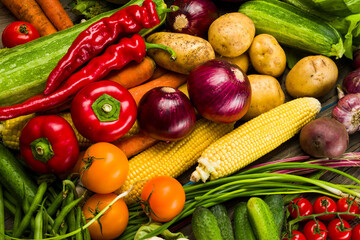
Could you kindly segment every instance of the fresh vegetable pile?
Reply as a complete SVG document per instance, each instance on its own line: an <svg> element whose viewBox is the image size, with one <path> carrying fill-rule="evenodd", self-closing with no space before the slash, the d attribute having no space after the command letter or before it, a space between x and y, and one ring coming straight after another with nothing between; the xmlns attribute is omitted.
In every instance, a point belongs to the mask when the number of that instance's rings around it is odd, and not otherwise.
<svg viewBox="0 0 360 240"><path fill-rule="evenodd" d="M360 62L360 3L339 0L317 1L264 0L234 1L232 11L222 9L223 1L199 0L176 0L169 3L162 0L98 1L72 1L67 12L60 1L28 0L22 5L16 1L0 0L18 20L4 29L2 39L4 47L0 52L0 173L0 239L158 239L264 239L360 239L359 225L355 221L359 216L359 179L338 168L359 166L360 153L349 151L349 145L359 126L360 91L358 85ZM280 149L289 139L298 151L306 155L255 164L259 159ZM326 172L346 179L347 184L339 184L322 180ZM328 115L324 114L327 108L322 104L337 91L337 95ZM191 220L191 236L184 236L179 229ZM81 23L69 13L86 18ZM5 224L5 215L10 215L13 222Z"/></svg>

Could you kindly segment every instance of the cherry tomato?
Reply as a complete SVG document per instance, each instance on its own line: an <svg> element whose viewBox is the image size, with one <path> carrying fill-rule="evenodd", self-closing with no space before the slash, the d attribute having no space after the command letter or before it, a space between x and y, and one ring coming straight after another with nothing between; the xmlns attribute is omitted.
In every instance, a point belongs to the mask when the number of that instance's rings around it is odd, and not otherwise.
<svg viewBox="0 0 360 240"><path fill-rule="evenodd" d="M316 214L323 213L327 210L327 212L336 212L337 210L337 206L334 200L326 196L323 196L316 199L313 204L314 213ZM327 214L329 215L324 215L317 217L320 219L326 221L328 221L335 217L335 215L333 214Z"/></svg>
<svg viewBox="0 0 360 240"><path fill-rule="evenodd" d="M337 201L337 208L338 212L347 212L349 209L349 213L359 214L359 208L358 203L353 200L352 198L344 197ZM340 215L342 219L349 220L351 220L355 218L355 216L343 214L341 215ZM350 210L349 208L350 206Z"/></svg>
<svg viewBox="0 0 360 240"><path fill-rule="evenodd" d="M171 220L179 214L182 210L184 206L185 202L185 193L183 188L181 184L174 178L167 176L160 176L150 179L144 186L141 195L141 199L146 202L141 204L147 214L150 212L146 208L146 203L148 206L151 210L151 219L155 221L162 222L166 222Z"/></svg>
<svg viewBox="0 0 360 240"><path fill-rule="evenodd" d="M352 239L356 240L359 239L360 239L360 224L355 225L352 229Z"/></svg>
<svg viewBox="0 0 360 240"><path fill-rule="evenodd" d="M349 240L351 237L351 227L349 223L345 220L341 220L337 218L330 221L330 222L327 227L328 231L328 235L331 240Z"/></svg>
<svg viewBox="0 0 360 240"><path fill-rule="evenodd" d="M125 229L128 224L129 216L129 212L126 204L123 199L119 199L97 220L88 227L92 239L113 239L119 236L123 233ZM82 209L86 220L89 221L114 200L118 195L111 193L109 194L95 194L90 197L85 203Z"/></svg>
<svg viewBox="0 0 360 240"><path fill-rule="evenodd" d="M327 237L327 229L324 223L320 221L310 220L304 225L303 232L307 240L325 240Z"/></svg>
<svg viewBox="0 0 360 240"><path fill-rule="evenodd" d="M4 47L11 48L28 42L38 38L40 37L40 35L36 28L31 24L26 22L20 21L15 21L7 26L4 30L2 34L2 42Z"/></svg>
<svg viewBox="0 0 360 240"><path fill-rule="evenodd" d="M301 197L299 198L293 199L291 203L289 205L289 210L290 214L293 219L297 218L298 216L297 207L300 215L301 216L307 216L313 213L313 207L310 201L305 198Z"/></svg>
<svg viewBox="0 0 360 240"><path fill-rule="evenodd" d="M291 239L287 237L289 235L287 234L285 235L283 239L284 240L306 240L306 238L302 232L295 230L293 230L291 235L292 237Z"/></svg>
<svg viewBox="0 0 360 240"><path fill-rule="evenodd" d="M110 143L104 142L99 142L92 145L85 151L80 168L80 179L84 187L96 193L104 194L112 192L120 188L125 181L128 175L129 167L128 159L122 150Z"/></svg>

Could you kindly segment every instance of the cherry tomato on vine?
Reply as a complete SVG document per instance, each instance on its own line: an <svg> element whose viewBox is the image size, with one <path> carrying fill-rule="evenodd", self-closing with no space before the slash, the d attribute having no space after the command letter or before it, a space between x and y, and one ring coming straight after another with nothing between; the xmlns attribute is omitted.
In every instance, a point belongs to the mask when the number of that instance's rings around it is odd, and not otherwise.
<svg viewBox="0 0 360 240"><path fill-rule="evenodd" d="M338 212L347 212L349 209L349 213L358 214L359 214L359 207L358 203L351 198L345 197L343 197L337 201L337 208ZM355 218L355 216L343 214L341 215L340 215L342 219L349 220L351 220ZM349 208L350 206L350 210Z"/></svg>
<svg viewBox="0 0 360 240"><path fill-rule="evenodd" d="M282 240L307 240L303 233L299 231L295 230L293 230L291 235L292 237L293 238L289 238L288 235L287 233Z"/></svg>
<svg viewBox="0 0 360 240"><path fill-rule="evenodd" d="M129 212L126 204L123 199L119 199L97 220L88 227L92 239L113 239L119 236L123 233L125 229L128 224L129 216ZM108 194L95 194L90 197L85 203L82 209L86 220L88 222L115 199L117 195L113 193Z"/></svg>
<svg viewBox="0 0 360 240"><path fill-rule="evenodd" d="M293 199L291 203L289 204L289 208L290 216L294 219L298 217L298 215L297 208L298 208L300 216L307 216L313 213L313 207L311 203L308 199L301 197L299 198Z"/></svg>
<svg viewBox="0 0 360 240"><path fill-rule="evenodd" d="M99 142L92 145L85 151L84 156L80 165L80 179L84 187L94 192L103 194L110 193L120 188L125 181L127 177L129 168L128 158L126 157L125 153L113 144L105 142Z"/></svg>
<svg viewBox="0 0 360 240"><path fill-rule="evenodd" d="M142 204L143 208L147 214L151 213L151 219L155 221L162 222L166 222L171 220L179 214L182 210L184 206L185 202L185 192L181 184L174 178L167 176L160 176L150 179L144 186L141 194Z"/></svg>
<svg viewBox="0 0 360 240"><path fill-rule="evenodd" d="M352 233L350 224L345 220L341 220L337 218L329 222L328 226L327 227L328 231L328 235L331 240L349 240L351 237Z"/></svg>
<svg viewBox="0 0 360 240"><path fill-rule="evenodd" d="M323 213L327 210L327 212L336 212L337 210L337 206L334 200L326 196L323 196L316 199L313 204L314 213L316 214ZM326 214L328 215L324 215L317 217L320 219L324 221L328 221L335 217L335 215L333 214Z"/></svg>
<svg viewBox="0 0 360 240"><path fill-rule="evenodd" d="M358 224L356 225L352 228L352 239L360 239L360 224Z"/></svg>
<svg viewBox="0 0 360 240"><path fill-rule="evenodd" d="M28 42L38 38L40 37L40 35L36 28L31 24L27 22L21 21L16 21L11 23L10 23L4 30L2 34L2 42L4 47L11 48Z"/></svg>
<svg viewBox="0 0 360 240"><path fill-rule="evenodd" d="M322 222L320 221L310 220L304 225L303 232L307 240L322 240L326 239L328 234L327 231L326 225Z"/></svg>

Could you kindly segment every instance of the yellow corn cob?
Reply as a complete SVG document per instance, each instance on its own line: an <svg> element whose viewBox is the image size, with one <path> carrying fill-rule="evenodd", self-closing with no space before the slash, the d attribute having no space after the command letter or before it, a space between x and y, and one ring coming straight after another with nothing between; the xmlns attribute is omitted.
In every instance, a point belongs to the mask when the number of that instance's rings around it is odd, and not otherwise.
<svg viewBox="0 0 360 240"><path fill-rule="evenodd" d="M129 173L125 182L121 188L116 191L117 193L121 193L130 189L130 188L134 183L134 189L123 199L129 204L134 202L137 200L141 193L142 188L146 181L156 176L166 175L176 178L196 163L196 160L204 149L219 138L234 129L234 124L220 124L204 119L197 120L197 122L193 131L188 136L181 140L169 143L164 142L160 142L137 155L129 160Z"/></svg>
<svg viewBox="0 0 360 240"><path fill-rule="evenodd" d="M211 145L203 152L198 160L198 165L189 179L194 182L201 180L204 182L209 179L211 180L220 178L231 174L235 172L273 150L299 132L303 126L315 118L316 114L321 110L321 104L317 99L308 97L292 100L256 117L240 126L228 134L224 136Z"/></svg>
<svg viewBox="0 0 360 240"><path fill-rule="evenodd" d="M0 135L2 139L3 144L7 147L15 150L19 150L19 139L21 131L28 121L37 115L34 112L33 114L26 115L7 120L0 123ZM62 112L58 114L58 115L64 118L73 128L78 140L80 148L86 148L90 146L93 142L81 135L76 129L71 118L70 112ZM122 138L132 136L140 132L139 126L136 121L135 123L129 131Z"/></svg>

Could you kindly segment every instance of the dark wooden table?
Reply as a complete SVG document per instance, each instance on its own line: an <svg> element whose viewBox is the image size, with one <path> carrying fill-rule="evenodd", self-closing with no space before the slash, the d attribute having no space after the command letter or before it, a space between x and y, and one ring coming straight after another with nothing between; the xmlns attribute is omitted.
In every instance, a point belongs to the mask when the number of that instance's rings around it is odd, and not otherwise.
<svg viewBox="0 0 360 240"><path fill-rule="evenodd" d="M295 136L295 137L286 142L276 149L263 157L256 161L256 163L265 162L297 156L304 155L304 152L300 149L298 135ZM321 102L324 110L319 113L318 117L323 116L331 116L331 112L337 100L337 93L335 88L325 96L319 99ZM0 33L1 35L5 27L16 19L0 1ZM351 71L350 60L343 59L340 61L336 61L339 69L339 76L338 83L340 84L347 73ZM350 141L347 152L355 152L360 151L360 133L359 132L350 136ZM321 179L335 183L349 184L350 181L340 176L331 173L327 173ZM182 232L191 239L194 239L190 223L186 223L181 227L178 230ZM185 184L189 182L189 176L195 167L193 167L178 178L181 183ZM360 177L360 169L355 167L353 168L341 168L346 172L356 177ZM286 101L292 99L286 93L284 86L284 82L287 70L279 80L283 88L286 95ZM62 2L72 19L76 19L76 16L71 13L68 7L69 0L62 0ZM235 12L237 8L237 5L224 4L223 7L228 11L233 5ZM11 224L11 219L10 216L7 220L7 224ZM0 48L4 47L0 41ZM230 206L230 214L232 214L231 208Z"/></svg>

